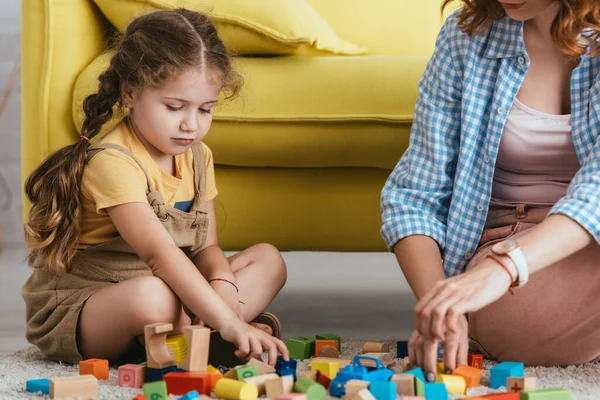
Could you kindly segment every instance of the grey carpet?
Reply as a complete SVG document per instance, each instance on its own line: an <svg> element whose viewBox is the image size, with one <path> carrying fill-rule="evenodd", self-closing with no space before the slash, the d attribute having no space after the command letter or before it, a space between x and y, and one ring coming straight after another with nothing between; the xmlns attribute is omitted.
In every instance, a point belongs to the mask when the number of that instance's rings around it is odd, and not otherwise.
<svg viewBox="0 0 600 400"><path fill-rule="evenodd" d="M49 398L39 395L29 394L24 390L26 380L39 378L78 375L78 366L65 365L46 360L38 350L33 346L0 359L0 399L4 400L23 399L36 399ZM562 387L572 390L572 400L594 400L600 398L600 364L596 363L580 366L574 366L563 368L546 368L540 367L526 368L526 376L535 376L538 380L538 388L547 388ZM99 399L124 400L130 400L142 390L118 387L117 382L118 374L116 368L111 368L109 381L99 381ZM345 340L342 346L342 356L349 357L360 353L364 340ZM489 382L489 368L494 364L486 360L481 383L486 386ZM494 392L485 386L469 390L469 395L489 393ZM298 371L309 369L309 360L298 363ZM392 355L397 351L394 341L389 341ZM175 399L179 396L170 396L169 399Z"/></svg>

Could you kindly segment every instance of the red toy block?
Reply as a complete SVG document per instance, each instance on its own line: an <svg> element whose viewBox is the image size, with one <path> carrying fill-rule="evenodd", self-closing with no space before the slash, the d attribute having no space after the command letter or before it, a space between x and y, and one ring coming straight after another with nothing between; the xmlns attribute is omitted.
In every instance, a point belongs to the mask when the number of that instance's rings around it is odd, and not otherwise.
<svg viewBox="0 0 600 400"><path fill-rule="evenodd" d="M468 356L468 365L475 368L482 369L483 367L483 355L474 353L469 353Z"/></svg>
<svg viewBox="0 0 600 400"><path fill-rule="evenodd" d="M315 343L315 357L319 357L321 349L325 346L328 345L334 346L336 349L338 345L338 340L316 340Z"/></svg>
<svg viewBox="0 0 600 400"><path fill-rule="evenodd" d="M510 392L512 393L503 393L491 394L475 397L470 397L467 399L472 400L520 400L520 394L515 392Z"/></svg>
<svg viewBox="0 0 600 400"><path fill-rule="evenodd" d="M330 379L324 374L320 372L318 372L318 375L317 382L321 384L325 389L329 390L330 385L331 383L331 379Z"/></svg>
<svg viewBox="0 0 600 400"><path fill-rule="evenodd" d="M165 380L167 387L167 392L170 394L186 394L191 391L197 390L199 394L209 395L213 391L217 381L222 378L221 374L205 372L170 372L165 374L163 379Z"/></svg>
<svg viewBox="0 0 600 400"><path fill-rule="evenodd" d="M79 367L80 375L91 375L95 376L99 380L108 380L109 376L109 367L108 360L102 359L97 359L92 359L84 360L79 363Z"/></svg>
<svg viewBox="0 0 600 400"><path fill-rule="evenodd" d="M118 386L137 388L141 388L145 382L145 373L146 367L138 364L126 364L118 367Z"/></svg>
<svg viewBox="0 0 600 400"><path fill-rule="evenodd" d="M132 399L135 400L147 400L147 398L141 393L137 395Z"/></svg>

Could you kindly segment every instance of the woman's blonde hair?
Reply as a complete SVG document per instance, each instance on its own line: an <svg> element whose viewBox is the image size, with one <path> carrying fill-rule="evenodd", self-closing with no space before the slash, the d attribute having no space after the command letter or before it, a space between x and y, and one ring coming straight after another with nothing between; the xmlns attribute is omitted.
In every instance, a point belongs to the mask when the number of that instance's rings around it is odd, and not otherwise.
<svg viewBox="0 0 600 400"><path fill-rule="evenodd" d="M131 22L124 35L120 36L114 46L115 52L106 71L100 75L98 91L85 99L83 103L85 118L82 124L81 135L91 140L113 116L113 106L122 106L121 85L137 90L158 86L182 71L191 68L209 70L220 82L227 98L234 97L239 93L243 80L232 67L229 53L218 36L215 27L206 15L184 9L158 11L141 16ZM73 144L62 148L51 155L29 176L25 185L25 193L32 205L27 222L24 226L26 244L31 250L28 257L29 264L34 267L45 267L58 274L69 271L70 263L77 251L81 229L81 184L89 140L79 140Z"/></svg>
<svg viewBox="0 0 600 400"><path fill-rule="evenodd" d="M552 25L551 31L554 41L565 55L577 59L586 53L590 45L600 39L600 6L597 0L556 0L560 8L558 13ZM461 1L463 6L458 15L458 22L461 30L471 36L477 33L482 29L488 29L494 20L502 19L506 14L497 0L443 0L442 11L451 3L455 1ZM591 50L591 55L600 55L600 45Z"/></svg>

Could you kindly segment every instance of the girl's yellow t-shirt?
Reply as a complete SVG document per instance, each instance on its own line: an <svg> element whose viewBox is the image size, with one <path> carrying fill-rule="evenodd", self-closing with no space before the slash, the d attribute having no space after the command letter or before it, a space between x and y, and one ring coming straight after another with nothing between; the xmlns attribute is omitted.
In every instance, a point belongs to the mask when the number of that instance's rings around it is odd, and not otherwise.
<svg viewBox="0 0 600 400"><path fill-rule="evenodd" d="M101 244L120 236L110 217L106 212L106 208L133 202L148 203L146 193L147 183L145 174L136 162L122 152L112 149L106 149L96 154L89 162L84 169L82 181L82 194L81 198L83 210L82 232L78 249L84 249L91 246ZM101 139L98 143L110 143L122 146L130 151L142 164L150 176L156 189L161 193L167 205L187 212L192 205L195 193L193 154L191 148L179 155L175 156L176 176L169 175L157 165L133 131L127 118ZM215 183L212 151L203 143L206 174L206 187L205 198L207 202L213 200L218 193Z"/></svg>

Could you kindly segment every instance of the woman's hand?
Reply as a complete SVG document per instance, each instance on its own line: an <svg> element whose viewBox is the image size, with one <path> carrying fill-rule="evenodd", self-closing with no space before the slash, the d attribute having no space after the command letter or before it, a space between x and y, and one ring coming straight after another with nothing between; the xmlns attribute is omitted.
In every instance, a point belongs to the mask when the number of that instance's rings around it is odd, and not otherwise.
<svg viewBox="0 0 600 400"><path fill-rule="evenodd" d="M461 319L464 318L464 314L476 311L495 301L505 294L512 282L509 274L496 261L486 258L476 267L460 275L439 282L415 305L415 312L416 328L423 338L430 341L445 342L447 335L459 335L461 331Z"/></svg>
<svg viewBox="0 0 600 400"><path fill-rule="evenodd" d="M223 339L235 344L238 349L235 351L235 355L242 359L248 359L249 357L258 358L262 355L263 351L268 351L268 361L271 366L275 365L279 351L285 361L289 361L289 353L287 347L281 340L270 335L265 332L250 325L238 319L236 319L226 324L220 329L220 333Z"/></svg>

